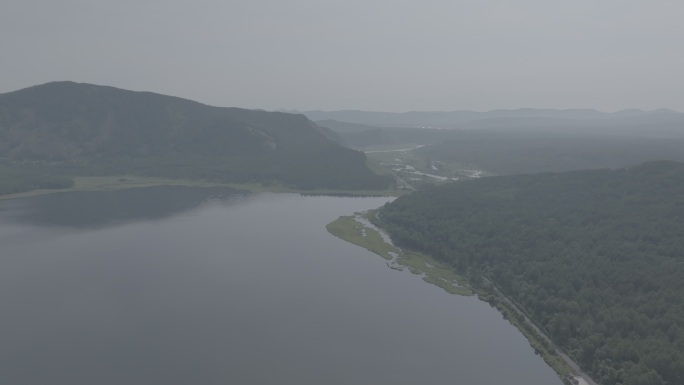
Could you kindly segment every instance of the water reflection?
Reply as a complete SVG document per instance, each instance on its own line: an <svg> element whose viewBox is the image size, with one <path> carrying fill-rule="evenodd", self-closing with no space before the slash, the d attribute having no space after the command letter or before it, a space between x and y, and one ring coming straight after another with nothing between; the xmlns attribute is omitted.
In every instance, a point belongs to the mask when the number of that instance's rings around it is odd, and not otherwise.
<svg viewBox="0 0 684 385"><path fill-rule="evenodd" d="M294 194L255 194L247 197L212 189L164 188L112 192L55 195L0 203L0 285L3 332L0 350L0 384L106 385L143 384L185 385L190 384L387 384L400 385L454 383L473 385L504 385L559 384L560 380L533 351L523 336L488 305L476 299L453 296L407 272L400 273L387 268L382 258L326 233L325 225L339 216L378 207L390 198L305 197ZM8 213L41 226L12 223ZM80 231L86 226L102 226L98 231ZM21 243L15 240L18 233L26 237Z"/></svg>
<svg viewBox="0 0 684 385"><path fill-rule="evenodd" d="M0 218L8 221L37 226L57 226L81 228L97 228L140 220L155 220L169 217L212 203L219 203L227 204L239 197L244 197L250 193L225 187L214 187L210 188L179 186L155 186L157 187L140 188L112 191L62 193L44 195L23 199L0 202Z"/></svg>

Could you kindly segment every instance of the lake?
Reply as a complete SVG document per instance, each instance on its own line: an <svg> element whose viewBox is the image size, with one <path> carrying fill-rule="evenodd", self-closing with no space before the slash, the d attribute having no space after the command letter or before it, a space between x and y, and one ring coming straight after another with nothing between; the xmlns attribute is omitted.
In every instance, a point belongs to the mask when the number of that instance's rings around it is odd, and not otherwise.
<svg viewBox="0 0 684 385"><path fill-rule="evenodd" d="M0 384L130 384L368 384L561 385L560 379L533 351L523 336L487 304L472 297L457 297L422 281L418 276L389 269L380 257L328 234L324 226L339 216L378 207L391 198L349 198L266 193L250 194L219 188L157 187L106 192L76 192L0 201L0 306L2 310L2 337L0 341Z"/></svg>

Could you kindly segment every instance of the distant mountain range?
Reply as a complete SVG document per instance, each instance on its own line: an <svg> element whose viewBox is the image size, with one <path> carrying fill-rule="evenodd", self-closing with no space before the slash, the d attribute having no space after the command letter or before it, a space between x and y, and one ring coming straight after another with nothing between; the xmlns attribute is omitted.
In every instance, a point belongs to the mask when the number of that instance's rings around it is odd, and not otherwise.
<svg viewBox="0 0 684 385"><path fill-rule="evenodd" d="M586 130L622 128L626 132L634 132L646 126L650 127L651 134L657 132L665 137L679 128L678 135L684 135L684 113L666 109L648 111L633 109L610 113L587 109L556 110L552 109L529 109L495 110L486 112L466 111L436 112L414 112L394 113L344 110L346 111L305 111L300 113L315 121L335 121L381 127L457 128L471 129L476 128L578 128Z"/></svg>
<svg viewBox="0 0 684 385"><path fill-rule="evenodd" d="M188 178L200 178L231 182L273 182L304 189L323 188L346 189L385 188L390 182L389 177L380 177L367 168L365 154L340 146L338 136L329 129L320 127L302 115L235 108L213 107L185 99L146 92L134 92L111 87L69 82L54 82L0 95L0 164L7 166L30 165L55 172L96 175L129 173Z"/></svg>
<svg viewBox="0 0 684 385"><path fill-rule="evenodd" d="M490 174L516 174L600 168L613 168L630 167L647 161L666 160L684 162L684 114L668 110L647 111L629 110L609 114L591 110L546 110L525 109L512 111L494 111L487 113L468 112L384 114L391 119L382 122L397 124L391 128L333 120L318 120L316 124L333 129L347 145L357 148L376 149L391 146L412 147L423 146L412 151L413 156L429 164L434 161L442 161L482 170ZM425 124L414 127L401 126L418 120L396 120L412 118L435 122L441 119L461 119L460 123L443 125L439 128ZM338 118L371 117L383 117L382 113L358 113L336 112Z"/></svg>

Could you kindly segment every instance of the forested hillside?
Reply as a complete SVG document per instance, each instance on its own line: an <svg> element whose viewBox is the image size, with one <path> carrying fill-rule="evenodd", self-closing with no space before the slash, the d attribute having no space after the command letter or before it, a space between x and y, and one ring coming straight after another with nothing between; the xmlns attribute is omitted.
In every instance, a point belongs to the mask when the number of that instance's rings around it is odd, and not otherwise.
<svg viewBox="0 0 684 385"><path fill-rule="evenodd" d="M484 178L454 183L400 197L380 210L378 219L399 245L426 252L469 276L473 284L485 287L491 282L518 304L573 358L603 385L684 385L684 199L684 164L664 161L648 163L630 169L584 171Z"/></svg>
<svg viewBox="0 0 684 385"><path fill-rule="evenodd" d="M278 183L297 188L370 189L385 189L391 182L391 178L378 176L367 168L365 155L361 152L342 147L333 131L319 127L302 115L209 106L189 100L145 92L135 92L108 87L68 82L54 82L0 95L0 162L9 168L34 166L38 172L65 175L95 175L128 174L207 179L224 182L259 182Z"/></svg>
<svg viewBox="0 0 684 385"><path fill-rule="evenodd" d="M594 133L578 133L570 131L512 129L510 130L454 130L450 139L441 143L427 146L414 150L417 155L426 159L461 163L499 175L578 170L587 169L631 167L641 163L660 160L684 161L684 137L666 138ZM684 135L684 125L681 130Z"/></svg>
<svg viewBox="0 0 684 385"><path fill-rule="evenodd" d="M435 144L459 136L459 130L448 130L427 128L383 127L378 127L342 122L331 120L315 122L320 126L329 128L335 132L346 145L359 148L377 146L400 145L416 145Z"/></svg>
<svg viewBox="0 0 684 385"><path fill-rule="evenodd" d="M450 129L393 127L379 127L329 120L316 122L321 125L334 130L344 143L355 148L382 150L403 146L415 149L404 153L415 162L410 166L429 165L423 172L431 172L430 166L436 164L448 165L452 172L441 175L447 177L460 177L463 173L458 170L480 170L489 175L504 175L606 168L624 168L651 161L666 160L684 162L684 114L663 112L630 116L626 112L615 117L596 120L533 118L506 118L478 120L468 123L468 129L459 128Z"/></svg>

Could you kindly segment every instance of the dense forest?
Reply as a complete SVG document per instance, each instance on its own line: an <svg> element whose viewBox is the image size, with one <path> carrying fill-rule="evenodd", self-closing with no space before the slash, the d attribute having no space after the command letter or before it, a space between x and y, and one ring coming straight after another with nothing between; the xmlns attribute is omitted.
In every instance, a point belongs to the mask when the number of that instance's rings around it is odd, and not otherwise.
<svg viewBox="0 0 684 385"><path fill-rule="evenodd" d="M458 125L451 129L443 129L420 127L374 127L368 125L330 120L317 121L318 125L332 129L346 145L353 147L380 150L415 147L407 155L425 165L448 164L452 172L441 175L447 177L461 177L459 170L482 170L488 175L505 175L590 169L631 167L645 162L660 160L684 161L684 114L669 112L640 113L635 111L633 117L627 112L613 114L601 114L595 111L556 111L557 115L577 116L577 119L557 119L530 116L525 118L522 114L544 113L544 110L519 110L516 117L477 120ZM584 116L593 116L595 120L579 119ZM446 114L455 118L460 114ZM597 120L596 114L605 117Z"/></svg>
<svg viewBox="0 0 684 385"><path fill-rule="evenodd" d="M364 148L376 146L413 145L418 145L435 144L458 137L461 130L450 130L430 128L377 127L331 120L324 121L315 121L319 126L329 128L338 135L342 142L347 145L356 148Z"/></svg>
<svg viewBox="0 0 684 385"><path fill-rule="evenodd" d="M684 207L684 163L661 161L643 164L630 169L596 170L495 177L453 183L403 196L381 208L378 218L399 245L428 253L470 277L472 285L484 287L492 283L522 308L563 349L602 385L684 385Z"/></svg>
<svg viewBox="0 0 684 385"><path fill-rule="evenodd" d="M577 170L595 168L618 168L634 166L648 161L663 160L684 161L684 137L676 137L668 138L569 132L539 131L526 129L508 131L500 130L454 130L451 139L440 143L423 147L415 150L419 156L426 159L462 163L499 175Z"/></svg>
<svg viewBox="0 0 684 385"><path fill-rule="evenodd" d="M189 100L146 92L135 92L109 87L69 82L54 82L0 95L0 164L13 169L31 166L42 173L67 176L128 174L210 180L224 182L252 182L273 183L301 189L386 189L392 182L392 177L375 175L367 166L365 154L342 146L336 134L329 129L320 127L301 115L234 108L213 107Z"/></svg>

